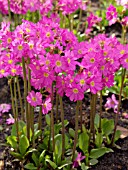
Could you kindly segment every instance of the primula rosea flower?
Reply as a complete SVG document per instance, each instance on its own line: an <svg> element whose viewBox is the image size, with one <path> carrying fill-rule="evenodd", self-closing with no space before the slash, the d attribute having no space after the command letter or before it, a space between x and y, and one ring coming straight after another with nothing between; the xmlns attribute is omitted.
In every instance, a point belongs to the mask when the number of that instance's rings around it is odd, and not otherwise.
<svg viewBox="0 0 128 170"><path fill-rule="evenodd" d="M11 117L7 119L6 122L8 125L14 124L15 121L14 118Z"/></svg>
<svg viewBox="0 0 128 170"><path fill-rule="evenodd" d="M69 97L71 101L75 101L82 100L84 97L84 90L81 88L79 84L77 84L73 83L70 87L66 89L66 96L68 96Z"/></svg>
<svg viewBox="0 0 128 170"><path fill-rule="evenodd" d="M36 92L36 93L33 91L29 92L29 95L27 96L27 100L30 105L35 107L35 106L43 104L42 103L42 94L40 92Z"/></svg>
<svg viewBox="0 0 128 170"><path fill-rule="evenodd" d="M77 167L81 166L81 161L86 158L85 157L84 155L83 157L81 152L79 153L78 154L76 158L73 163L73 168L77 168Z"/></svg>
<svg viewBox="0 0 128 170"><path fill-rule="evenodd" d="M110 25L114 24L117 20L117 12L115 7L111 4L107 9L106 16L107 20L109 20L109 25Z"/></svg>
<svg viewBox="0 0 128 170"><path fill-rule="evenodd" d="M118 100L117 102L116 98L114 94L110 97L112 98L108 97L110 98L107 98L107 103L106 101L105 107L111 109L112 108L116 110L114 111L116 111L118 104Z"/></svg>
<svg viewBox="0 0 128 170"><path fill-rule="evenodd" d="M45 101L45 102L42 103L42 113L45 114L46 114L52 109L51 98L47 98Z"/></svg>
<svg viewBox="0 0 128 170"><path fill-rule="evenodd" d="M11 109L11 105L9 104L2 103L4 104L0 104L0 112L3 113L7 112Z"/></svg>

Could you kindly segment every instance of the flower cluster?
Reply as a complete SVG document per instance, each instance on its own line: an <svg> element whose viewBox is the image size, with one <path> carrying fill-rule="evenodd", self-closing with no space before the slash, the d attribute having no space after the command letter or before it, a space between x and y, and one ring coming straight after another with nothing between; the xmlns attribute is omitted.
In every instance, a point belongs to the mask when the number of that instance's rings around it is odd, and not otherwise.
<svg viewBox="0 0 128 170"><path fill-rule="evenodd" d="M54 8L55 4L53 3L56 3L56 8L61 11L62 11L63 14L69 14L76 11L79 7L80 8L84 10L86 9L86 4L87 4L89 0L85 1L85 2L81 0L61 0L54 2L56 1L50 0L18 0L11 0L10 3L10 8L11 12L15 13L16 14L26 14L28 10L32 12L36 12L34 11L39 10L41 14L43 14L47 13ZM8 12L8 1L6 0L0 0L0 10L3 14L7 14Z"/></svg>
<svg viewBox="0 0 128 170"><path fill-rule="evenodd" d="M0 32L1 46L0 55L1 53L0 62L0 77L15 76L19 76L23 77L22 66L22 60L24 56L26 68L26 74L30 68L31 72L31 85L37 90L43 90L48 92L50 95L45 97L51 98L52 88L53 82L56 86L57 93L61 96L65 94L69 97L71 101L83 100L84 96L84 92L88 90L95 94L101 90L105 87L109 87L113 86L114 82L114 75L117 70L122 66L128 70L128 45L123 45L114 37L107 38L104 34L100 34L88 42L79 42L73 33L59 27L59 18L57 14L52 14L50 18L44 16L38 23L34 23L27 21L23 20L22 24L16 27L15 31L11 32L9 30L9 24L3 23ZM41 93L29 92L27 99L29 103L33 106L41 105L44 109L43 113L46 114L46 110L51 110L49 109L45 109L47 104L47 98L45 102L41 100ZM48 107L51 108L51 103Z"/></svg>

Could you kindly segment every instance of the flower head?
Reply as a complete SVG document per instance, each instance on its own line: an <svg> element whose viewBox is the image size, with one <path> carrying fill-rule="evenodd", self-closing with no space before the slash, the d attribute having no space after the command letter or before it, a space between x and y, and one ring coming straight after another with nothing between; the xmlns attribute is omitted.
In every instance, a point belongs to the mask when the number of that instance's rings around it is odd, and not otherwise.
<svg viewBox="0 0 128 170"><path fill-rule="evenodd" d="M114 94L110 97L112 98L108 97L110 98L107 98L107 103L106 101L105 107L111 109L112 108L116 111L117 110L118 102L116 99L116 98Z"/></svg>
<svg viewBox="0 0 128 170"><path fill-rule="evenodd" d="M40 92L36 92L36 93L33 91L29 92L29 95L27 96L27 100L30 105L33 106L41 105L42 103L42 96Z"/></svg>
<svg viewBox="0 0 128 170"><path fill-rule="evenodd" d="M7 112L11 109L11 105L10 104L2 103L4 104L0 104L0 112L3 113Z"/></svg>
<svg viewBox="0 0 128 170"><path fill-rule="evenodd" d="M11 125L12 123L13 125L15 121L14 118L9 118L6 120L6 124Z"/></svg>
<svg viewBox="0 0 128 170"><path fill-rule="evenodd" d="M45 114L46 114L52 109L51 98L47 98L43 104L42 102L42 113Z"/></svg>
<svg viewBox="0 0 128 170"><path fill-rule="evenodd" d="M76 168L81 165L81 161L86 158L84 157L86 156L82 156L81 152L79 153L78 154L76 158L73 163L73 168Z"/></svg>
<svg viewBox="0 0 128 170"><path fill-rule="evenodd" d="M109 25L111 25L115 23L117 19L117 13L116 8L112 5L111 5L107 8L106 17L108 21L109 19Z"/></svg>

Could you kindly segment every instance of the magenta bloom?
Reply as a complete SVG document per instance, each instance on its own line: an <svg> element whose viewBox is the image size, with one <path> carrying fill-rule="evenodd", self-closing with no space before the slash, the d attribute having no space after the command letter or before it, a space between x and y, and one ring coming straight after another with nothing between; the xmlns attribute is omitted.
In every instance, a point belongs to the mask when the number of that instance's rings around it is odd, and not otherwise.
<svg viewBox="0 0 128 170"><path fill-rule="evenodd" d="M52 109L51 98L47 98L46 100L42 105L42 113L45 114L46 114Z"/></svg>
<svg viewBox="0 0 128 170"><path fill-rule="evenodd" d="M0 104L0 112L3 113L7 112L11 109L11 105L9 104Z"/></svg>
<svg viewBox="0 0 128 170"><path fill-rule="evenodd" d="M43 104L42 103L42 94L40 92L36 92L36 93L33 91L29 92L29 95L27 96L27 100L30 105L35 107L35 106Z"/></svg>
<svg viewBox="0 0 128 170"><path fill-rule="evenodd" d="M6 121L7 124L9 125L14 124L15 121L14 118L8 118Z"/></svg>
<svg viewBox="0 0 128 170"><path fill-rule="evenodd" d="M73 163L73 168L78 168L76 167L81 166L81 162L84 158L85 160L85 156L82 156L81 152L79 153L78 154L76 158Z"/></svg>
<svg viewBox="0 0 128 170"><path fill-rule="evenodd" d="M106 17L108 21L109 19L109 25L110 25L114 24L117 20L117 13L116 8L112 5L111 5L107 8Z"/></svg>
<svg viewBox="0 0 128 170"><path fill-rule="evenodd" d="M84 90L79 86L81 85L77 84L74 83L70 86L72 87L67 88L66 91L66 96L68 96L69 97L71 101L75 101L82 100L84 97Z"/></svg>
<svg viewBox="0 0 128 170"><path fill-rule="evenodd" d="M105 107L111 109L112 108L116 110L116 109L118 105L118 100L117 102L116 98L114 93L111 97L112 98L108 97L110 98L107 98L107 103L106 101Z"/></svg>

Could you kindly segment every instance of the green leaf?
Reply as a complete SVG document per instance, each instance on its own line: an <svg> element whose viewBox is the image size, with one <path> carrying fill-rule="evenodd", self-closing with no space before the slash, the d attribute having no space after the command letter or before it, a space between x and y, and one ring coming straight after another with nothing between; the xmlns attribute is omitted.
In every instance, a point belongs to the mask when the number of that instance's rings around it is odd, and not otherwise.
<svg viewBox="0 0 128 170"><path fill-rule="evenodd" d="M43 162L45 158L45 154L46 150L42 151L42 153L40 155L39 159L39 163Z"/></svg>
<svg viewBox="0 0 128 170"><path fill-rule="evenodd" d="M95 159L96 159L102 156L106 153L113 152L113 150L109 148L103 147L102 148L94 149L91 150L89 157Z"/></svg>
<svg viewBox="0 0 128 170"><path fill-rule="evenodd" d="M37 166L36 168L33 163L29 163L25 165L25 168L31 170L37 170Z"/></svg>
<svg viewBox="0 0 128 170"><path fill-rule="evenodd" d="M102 128L103 132L103 134L107 135L111 134L114 128L114 120L108 120L108 121L104 123Z"/></svg>
<svg viewBox="0 0 128 170"><path fill-rule="evenodd" d="M50 117L47 113L45 116L45 117L47 125L51 126L50 125Z"/></svg>
<svg viewBox="0 0 128 170"><path fill-rule="evenodd" d="M7 143L9 143L13 149L16 149L18 146L17 141L17 137L15 136L11 136L7 137Z"/></svg>
<svg viewBox="0 0 128 170"><path fill-rule="evenodd" d="M95 123L95 128L98 129L99 127L100 116L97 114L95 116L94 125Z"/></svg>
<svg viewBox="0 0 128 170"><path fill-rule="evenodd" d="M84 132L80 134L79 137L78 144L79 142L79 147L84 153L88 150L89 144L89 137L87 133Z"/></svg>
<svg viewBox="0 0 128 170"><path fill-rule="evenodd" d="M88 170L90 168L84 164L86 163L82 163L81 165L81 169L84 170Z"/></svg>
<svg viewBox="0 0 128 170"><path fill-rule="evenodd" d="M16 152L10 151L10 154L14 156L16 158L20 160L22 160L23 159L21 154Z"/></svg>
<svg viewBox="0 0 128 170"><path fill-rule="evenodd" d="M117 130L115 134L114 142L115 142L120 138L121 132L120 130Z"/></svg>
<svg viewBox="0 0 128 170"><path fill-rule="evenodd" d="M19 140L19 147L20 153L23 155L21 156L25 155L26 151L29 146L29 142L26 136L24 135L22 135Z"/></svg>
<svg viewBox="0 0 128 170"><path fill-rule="evenodd" d="M38 130L34 132L34 140L36 140L42 133L42 131L40 130Z"/></svg>
<svg viewBox="0 0 128 170"><path fill-rule="evenodd" d="M57 167L57 165L49 159L45 159L45 161L49 163L53 169L56 169Z"/></svg>
<svg viewBox="0 0 128 170"><path fill-rule="evenodd" d="M69 128L69 133L72 138L76 137L75 136L75 131L71 128Z"/></svg>
<svg viewBox="0 0 128 170"><path fill-rule="evenodd" d="M32 158L36 166L39 166L39 159L37 153L33 152L35 153L32 153Z"/></svg>
<svg viewBox="0 0 128 170"><path fill-rule="evenodd" d="M89 159L89 164L92 165L96 165L98 162L98 160L96 159L91 159L90 161Z"/></svg>
<svg viewBox="0 0 128 170"><path fill-rule="evenodd" d="M97 147L101 147L103 141L103 137L102 133L99 133L96 135L95 144Z"/></svg>
<svg viewBox="0 0 128 170"><path fill-rule="evenodd" d="M18 124L18 129L21 134L23 130L24 125L25 127L26 125L23 121L19 121ZM17 136L16 124L15 123L12 125L11 136Z"/></svg>
<svg viewBox="0 0 128 170"><path fill-rule="evenodd" d="M58 169L60 169L64 168L64 167L69 165L73 163L70 161L65 160L61 162L61 166L58 167Z"/></svg>

